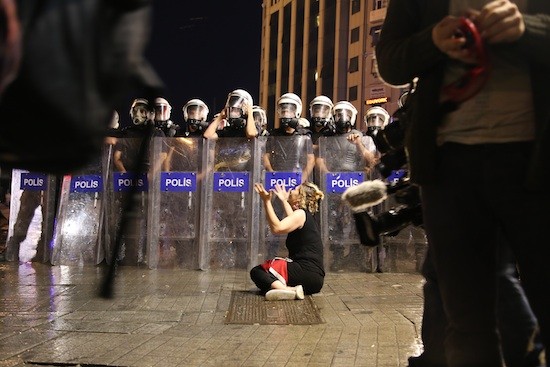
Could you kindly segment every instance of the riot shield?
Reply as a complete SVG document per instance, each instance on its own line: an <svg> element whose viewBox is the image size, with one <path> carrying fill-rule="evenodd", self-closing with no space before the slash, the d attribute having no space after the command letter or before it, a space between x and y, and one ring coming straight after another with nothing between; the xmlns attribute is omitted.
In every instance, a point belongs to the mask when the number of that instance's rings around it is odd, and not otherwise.
<svg viewBox="0 0 550 367"><path fill-rule="evenodd" d="M323 137L319 138L319 155L316 170L316 176L319 180L318 185L325 194L325 198L322 202L320 207L321 217L321 232L325 249L325 268L331 271L356 271L371 272L376 268L375 259L375 251L360 244L351 210L341 199L342 193L349 187L357 185L362 182L370 179L365 160L357 146L348 140L344 134L339 136ZM363 137L363 144L368 149L373 149L372 143L368 137Z"/></svg>
<svg viewBox="0 0 550 367"><path fill-rule="evenodd" d="M305 135L298 135L294 136L270 136L266 138L265 149L262 149L262 164L261 173L262 181L267 190L273 188L276 184L283 185L288 189L293 188L305 181L311 181L314 165L314 158L312 143L310 137ZM285 245L286 235L278 235L271 233L265 214L264 206L260 206L260 219L259 236L260 240L258 257L257 262L260 263L267 259L277 256L287 256L288 252ZM280 219L285 217L284 207L279 200L275 199L272 201L275 212Z"/></svg>
<svg viewBox="0 0 550 367"><path fill-rule="evenodd" d="M259 156L257 139L251 140L244 138L221 138L214 140L207 140L204 150L203 161L206 169L205 182L203 189L203 210L201 214L200 269L232 268L247 269L256 264L252 254L257 253L257 219L258 198L254 191L253 185L259 174Z"/></svg>
<svg viewBox="0 0 550 367"><path fill-rule="evenodd" d="M376 247L376 255L377 271L382 272L416 273L420 272L427 252L427 239L424 229L420 226L415 226L411 224L397 232L381 238L380 245ZM394 196L390 195L384 202L372 208L372 215L379 216L386 212L400 208L403 205L396 201ZM392 175L385 179L388 183L403 175L402 170L392 171Z"/></svg>
<svg viewBox="0 0 550 367"><path fill-rule="evenodd" d="M382 238L380 245L376 247L377 251L376 255L377 259L377 268L379 272L404 273L421 273L422 265L425 259L427 250L427 241L424 229L413 225L409 225L400 231L394 236L386 236Z"/></svg>
<svg viewBox="0 0 550 367"><path fill-rule="evenodd" d="M55 214L57 187L57 180L55 176L40 173L14 169L12 175L9 229L8 234L8 240L6 244L6 260L25 262L31 261L46 262L50 261L51 251L50 244L52 239Z"/></svg>
<svg viewBox="0 0 550 367"><path fill-rule="evenodd" d="M149 268L176 268L197 269L199 265L199 220L201 208L201 188L204 175L202 171L202 158L203 142L202 138L177 137L171 138L156 139L152 147L155 156L159 156L166 150L167 157L164 163L160 177L151 183L150 198L149 202L148 247L149 258L148 262Z"/></svg>
<svg viewBox="0 0 550 367"><path fill-rule="evenodd" d="M117 234L121 225L121 219L126 218L125 229L121 235L121 245L116 255L119 265L145 265L147 261L146 247L147 243L147 225L149 190L149 177L155 177L159 172L165 156L154 156L151 148L146 155L145 169L141 172L133 172L129 171L123 172L118 171L114 165L109 175L111 179L106 183L106 199L108 203L106 207L106 230L105 245L107 262L111 264ZM140 145L141 138L120 138L119 142L125 143L129 146ZM135 167L137 154L124 156L130 162L125 162L125 167ZM122 213L130 205L133 210L129 212ZM152 141L159 139L155 137ZM128 204L129 199L132 203Z"/></svg>
<svg viewBox="0 0 550 367"><path fill-rule="evenodd" d="M96 265L103 261L105 255L103 247L100 241L103 207L103 188L104 182L103 177L102 156L77 172L63 177L60 194L59 203L51 261L52 265Z"/></svg>

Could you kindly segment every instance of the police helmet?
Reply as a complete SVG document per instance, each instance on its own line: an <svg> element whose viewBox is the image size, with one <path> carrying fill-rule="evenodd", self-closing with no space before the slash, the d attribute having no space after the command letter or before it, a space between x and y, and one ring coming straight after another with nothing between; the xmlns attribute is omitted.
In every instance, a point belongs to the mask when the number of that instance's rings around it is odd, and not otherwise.
<svg viewBox="0 0 550 367"><path fill-rule="evenodd" d="M247 115L247 111L244 110L243 107L246 104L249 108L253 106L253 100L251 95L246 91L242 89L236 89L228 94L225 108L226 107L228 109L227 118L236 117L241 117ZM232 111L238 112L240 109L241 116L230 116Z"/></svg>
<svg viewBox="0 0 550 367"><path fill-rule="evenodd" d="M313 119L320 119L329 120L332 116L332 110L334 106L333 102L328 96L321 95L314 98L310 103L309 107L310 117Z"/></svg>
<svg viewBox="0 0 550 367"><path fill-rule="evenodd" d="M289 118L300 118L302 110L302 102L299 96L293 93L284 93L279 99L277 103L277 111L280 117ZM289 116L289 114L294 114L294 116Z"/></svg>
<svg viewBox="0 0 550 367"><path fill-rule="evenodd" d="M267 123L267 118L265 110L259 106L256 105L252 107L253 116L256 124L256 125L261 128L265 128L268 122Z"/></svg>
<svg viewBox="0 0 550 367"><path fill-rule="evenodd" d="M132 103L129 114L133 124L138 125L144 124L147 120L149 118L150 108L148 100L141 98L135 98Z"/></svg>
<svg viewBox="0 0 550 367"><path fill-rule="evenodd" d="M388 112L383 108L378 106L374 106L367 110L365 115L364 120L368 128L372 129L373 128L384 128L388 124L390 120L390 116Z"/></svg>
<svg viewBox="0 0 550 367"><path fill-rule="evenodd" d="M207 105L203 101L199 99L191 99L184 105L182 109L183 113L183 118L186 122L190 119L197 121L206 121L209 113L209 109Z"/></svg>
<svg viewBox="0 0 550 367"><path fill-rule="evenodd" d="M338 101L334 106L333 111L333 115L335 123L349 123L351 127L354 127L356 122L357 110L350 102L346 101Z"/></svg>
<svg viewBox="0 0 550 367"><path fill-rule="evenodd" d="M166 121L170 119L171 111L172 107L171 106L165 98L159 97L155 99L154 103L155 121Z"/></svg>

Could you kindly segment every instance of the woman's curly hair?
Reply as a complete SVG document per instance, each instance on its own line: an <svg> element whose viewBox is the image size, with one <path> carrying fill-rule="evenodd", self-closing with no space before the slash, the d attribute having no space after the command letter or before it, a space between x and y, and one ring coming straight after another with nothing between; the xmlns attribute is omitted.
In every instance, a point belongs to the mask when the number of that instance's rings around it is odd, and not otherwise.
<svg viewBox="0 0 550 367"><path fill-rule="evenodd" d="M318 187L318 186L310 182L305 182L300 185L299 191L301 195L300 205L299 205L302 209L307 210L311 213L315 213L319 211L319 207L320 201L324 198L324 194Z"/></svg>

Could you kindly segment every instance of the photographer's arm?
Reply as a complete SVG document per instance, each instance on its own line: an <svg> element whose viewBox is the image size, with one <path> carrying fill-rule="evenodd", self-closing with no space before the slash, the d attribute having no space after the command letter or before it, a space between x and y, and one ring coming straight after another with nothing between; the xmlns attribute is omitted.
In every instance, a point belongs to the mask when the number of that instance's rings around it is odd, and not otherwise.
<svg viewBox="0 0 550 367"><path fill-rule="evenodd" d="M521 52L529 58L536 61L540 65L545 65L547 68L550 64L550 49L548 46L550 43L550 15L544 14L535 15L525 14L523 16L525 27L525 32L518 42L521 48Z"/></svg>
<svg viewBox="0 0 550 367"><path fill-rule="evenodd" d="M521 49L521 54L525 55L528 59L536 62L541 65L550 66L550 49L547 47L550 42L550 14L548 14L550 6L546 5L528 5L528 8L537 10L530 14L526 12L521 13L516 4L509 1L492 1L485 5L480 11L475 13L475 22L480 32L483 39L490 44L496 44L507 43L514 47L518 44ZM541 14L544 9L547 14Z"/></svg>
<svg viewBox="0 0 550 367"><path fill-rule="evenodd" d="M432 39L432 31L433 25L426 28L422 28L420 21L423 17L422 10L417 1L405 0L391 0L388 6L387 13L380 37L375 49L378 68L381 77L388 83L394 85L402 85L407 84L416 77L420 77L426 73L431 73L434 67L448 58L436 47ZM433 7L446 7L446 1L434 2Z"/></svg>

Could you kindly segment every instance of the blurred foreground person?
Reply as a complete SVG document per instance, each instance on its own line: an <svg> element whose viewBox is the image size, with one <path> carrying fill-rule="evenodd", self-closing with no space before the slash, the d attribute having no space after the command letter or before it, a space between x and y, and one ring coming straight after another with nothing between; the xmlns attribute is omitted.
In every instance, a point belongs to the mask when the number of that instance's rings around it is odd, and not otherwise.
<svg viewBox="0 0 550 367"><path fill-rule="evenodd" d="M437 281L448 323L444 344L448 367L502 367L502 355L497 323L497 290L499 234L504 234L504 241L510 245L518 264L521 281L540 326L543 343L548 352L550 345L550 268L547 263L550 253L547 243L547 209L550 205L550 192L547 188L550 177L550 91L550 2L541 0L517 1L467 1L391 0L376 52L380 75L388 84L403 85L418 77L416 92L407 98L412 98L406 141L411 180L420 185L424 222Z"/></svg>
<svg viewBox="0 0 550 367"><path fill-rule="evenodd" d="M4 167L14 167L50 173L66 173L82 166L100 154L113 109L132 91L137 90L148 98L156 97L164 87L143 56L149 33L151 1L137 0L115 1L87 0L46 0L40 1L22 0L18 1L2 0L0 6L1 29L0 38L0 114L2 118L0 125L0 164ZM30 100L34 108L27 108ZM20 133L24 125L26 134ZM61 140L63 144L53 143Z"/></svg>

